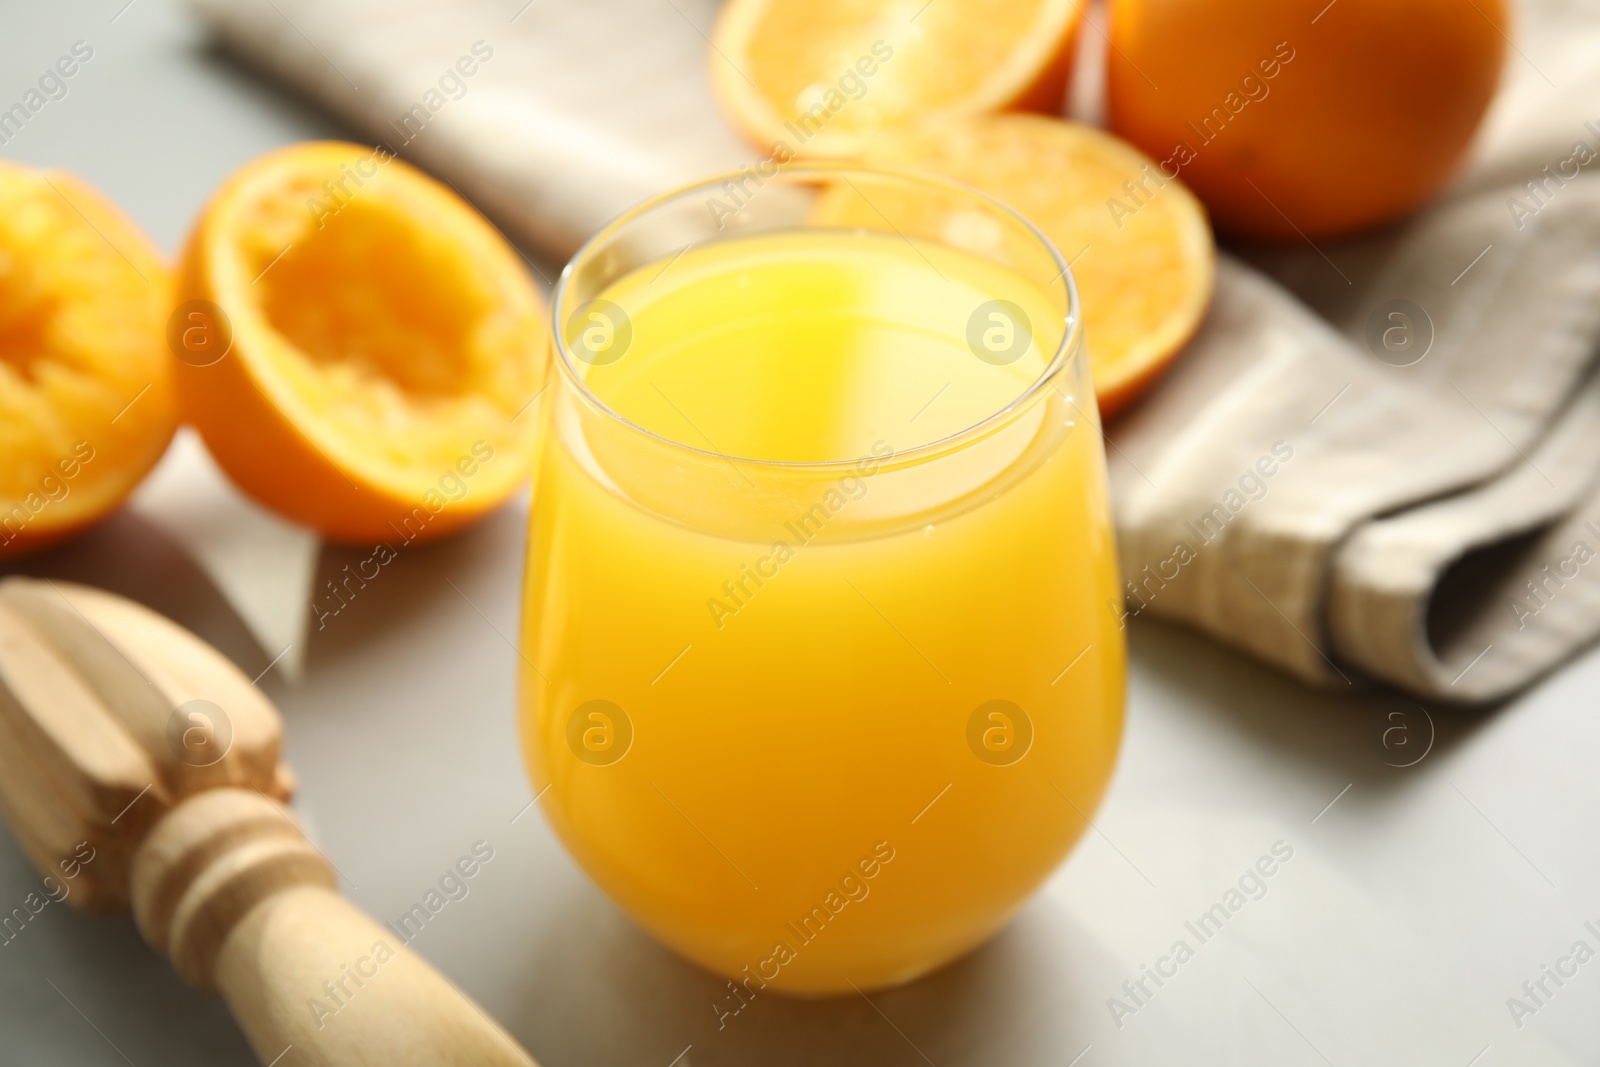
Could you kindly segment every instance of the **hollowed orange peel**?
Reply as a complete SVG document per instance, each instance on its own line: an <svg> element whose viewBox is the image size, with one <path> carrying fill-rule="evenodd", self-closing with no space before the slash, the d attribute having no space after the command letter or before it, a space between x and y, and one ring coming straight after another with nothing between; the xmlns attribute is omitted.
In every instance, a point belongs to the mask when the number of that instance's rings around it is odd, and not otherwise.
<svg viewBox="0 0 1600 1067"><path fill-rule="evenodd" d="M203 211L182 258L173 340L181 409L230 478L260 503L335 540L354 543L435 538L474 521L504 502L527 477L547 362L543 302L513 247L456 193L381 149L332 141L291 145L254 160L230 176Z"/></svg>
<svg viewBox="0 0 1600 1067"><path fill-rule="evenodd" d="M165 451L178 415L162 332L171 301L172 279L160 253L143 233L89 187L70 175L0 161L0 561L52 544L113 511Z"/></svg>

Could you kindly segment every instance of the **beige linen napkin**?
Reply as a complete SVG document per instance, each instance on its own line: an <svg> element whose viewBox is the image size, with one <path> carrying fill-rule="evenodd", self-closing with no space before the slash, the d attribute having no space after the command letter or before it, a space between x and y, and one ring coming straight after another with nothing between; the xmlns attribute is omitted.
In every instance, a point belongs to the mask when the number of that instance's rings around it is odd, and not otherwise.
<svg viewBox="0 0 1600 1067"><path fill-rule="evenodd" d="M1356 241L1223 257L1214 308L1180 362L1150 397L1111 428L1109 453L1128 601L1106 607L1124 621L1156 615L1183 620L1311 681L1344 687L1375 676L1425 696L1464 701L1492 700L1524 686L1600 633L1600 398L1593 362L1600 329L1600 13L1560 0L1529 4L1475 162L1449 196L1394 229ZM706 79L712 0L197 0L196 7L226 47L452 183L522 242L559 260L616 211L670 186L756 158L716 114ZM1579 143L1596 156L1571 179L1558 174Z"/></svg>
<svg viewBox="0 0 1600 1067"><path fill-rule="evenodd" d="M198 0L194 6L222 44L242 59L308 95L370 138L449 181L519 241L561 262L613 215L650 195L753 159L752 153L717 117L704 73L708 46L698 27L709 27L717 4L707 0Z"/></svg>
<svg viewBox="0 0 1600 1067"><path fill-rule="evenodd" d="M1559 3L1527 7L1506 80L1471 168L1445 199L1393 229L1362 239L1251 255L1281 286L1234 262L1225 265L1213 312L1175 371L1145 404L1112 430L1114 491L1131 612L1181 618L1312 680L1344 686L1372 674L1425 696L1464 701L1498 699L1539 676L1600 633L1600 388L1593 371L1600 326L1600 11ZM1278 440L1294 453L1252 496L1237 481ZM1194 555L1181 569L1166 563L1179 543Z"/></svg>

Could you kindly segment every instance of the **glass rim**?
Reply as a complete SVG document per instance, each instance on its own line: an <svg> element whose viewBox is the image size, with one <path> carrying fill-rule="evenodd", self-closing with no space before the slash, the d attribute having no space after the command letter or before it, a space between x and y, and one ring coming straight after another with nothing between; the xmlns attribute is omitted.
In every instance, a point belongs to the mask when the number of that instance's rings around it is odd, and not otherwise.
<svg viewBox="0 0 1600 1067"><path fill-rule="evenodd" d="M784 178L862 175L893 178L927 186L940 186L969 198L1016 222L1039 243L1059 270L1046 289L1062 282L1067 298L1064 333L1051 360L1027 388L996 411L965 428L930 442L891 452L880 460L901 466L953 450L996 431L1011 414L1030 402L1056 378L1080 349L1081 319L1078 290L1071 268L1051 239L1029 218L996 197L960 181L912 168L847 161L816 161L782 166L767 182ZM863 457L796 461L734 456L693 445L642 427L603 402L577 370L561 324L577 266L590 258L601 244L624 227L673 200L704 191L719 191L725 182L746 176L744 170L722 172L657 194L623 211L586 240L570 258L553 286L550 307L550 332L558 357L559 371L587 406L631 432L673 448L681 449L720 461L796 471L826 472L856 467Z"/></svg>

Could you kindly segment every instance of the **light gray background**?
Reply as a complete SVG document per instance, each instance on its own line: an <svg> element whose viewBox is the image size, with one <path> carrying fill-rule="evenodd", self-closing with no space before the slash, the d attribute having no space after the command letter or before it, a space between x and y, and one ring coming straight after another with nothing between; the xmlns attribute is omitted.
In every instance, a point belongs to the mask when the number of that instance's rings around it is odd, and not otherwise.
<svg viewBox="0 0 1600 1067"><path fill-rule="evenodd" d="M1134 623L1127 741L1111 795L1073 857L1000 938L940 974L867 1000L758 1000L719 1032L711 1006L724 984L656 946L594 889L530 810L512 728L524 501L449 544L410 550L309 644L305 679L291 686L274 670L261 680L287 719L287 756L303 782L297 807L345 879L343 891L381 920L402 912L480 838L496 858L413 944L511 1030L545 1066L771 1063L1055 1065L1186 1063L1481 1065L1596 1062L1600 1057L1600 961L1590 962L1519 1029L1505 1001L1580 938L1599 950L1600 836L1600 726L1593 709L1600 657L1592 653L1518 700L1485 713L1426 707L1392 693L1316 694L1196 636L1151 623ZM0 18L0 107L9 107L74 40L89 41L96 56L0 155L73 171L108 194L173 254L207 193L236 165L285 141L344 134L337 125L209 51L186 13L165 0L43 4L4 0ZM251 1064L252 1057L220 1002L187 990L123 918L95 918L53 905L0 952L0 1064ZM217 643L253 675L268 664L240 621L176 542L127 511L67 547L21 569L92 582L145 600ZM1106 1004L1278 839L1296 852L1255 900L1119 1030ZM20 902L39 882L8 836L0 830L0 911ZM325 549L318 570L328 576L361 554Z"/></svg>

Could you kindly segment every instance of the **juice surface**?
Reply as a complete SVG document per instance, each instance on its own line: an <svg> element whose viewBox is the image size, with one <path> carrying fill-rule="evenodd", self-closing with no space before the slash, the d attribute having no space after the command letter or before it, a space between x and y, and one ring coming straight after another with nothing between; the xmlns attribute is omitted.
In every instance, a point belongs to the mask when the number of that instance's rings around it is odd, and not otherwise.
<svg viewBox="0 0 1600 1067"><path fill-rule="evenodd" d="M601 295L627 311L634 337L622 359L584 368L589 387L614 411L648 431L700 448L755 460L805 462L858 459L884 439L899 451L945 438L979 423L1017 399L1045 370L1061 334L1057 324L1044 353L1033 333L1060 318L1045 294L1003 267L938 244L820 229L729 241L690 251L666 269L636 271ZM1007 340L1018 344L989 362L975 357L965 332L972 311L1001 294L1023 307L1031 326L992 338L997 348Z"/></svg>
<svg viewBox="0 0 1600 1067"><path fill-rule="evenodd" d="M581 368L593 394L625 420L701 453L654 441L587 406L568 384L554 397L535 490L523 625L522 731L527 764L547 818L588 873L643 926L685 955L756 990L846 992L903 982L962 953L994 932L1062 859L1086 827L1112 770L1122 725L1124 652L1099 430L1081 359L980 438L913 460L893 455L961 433L1021 398L1052 358L1062 327L1047 295L1010 270L943 245L888 234L811 230L724 241L633 271L599 295L625 311L632 335L621 359ZM1024 309L1033 341L991 334L1005 359L979 358L969 340L995 298Z"/></svg>

